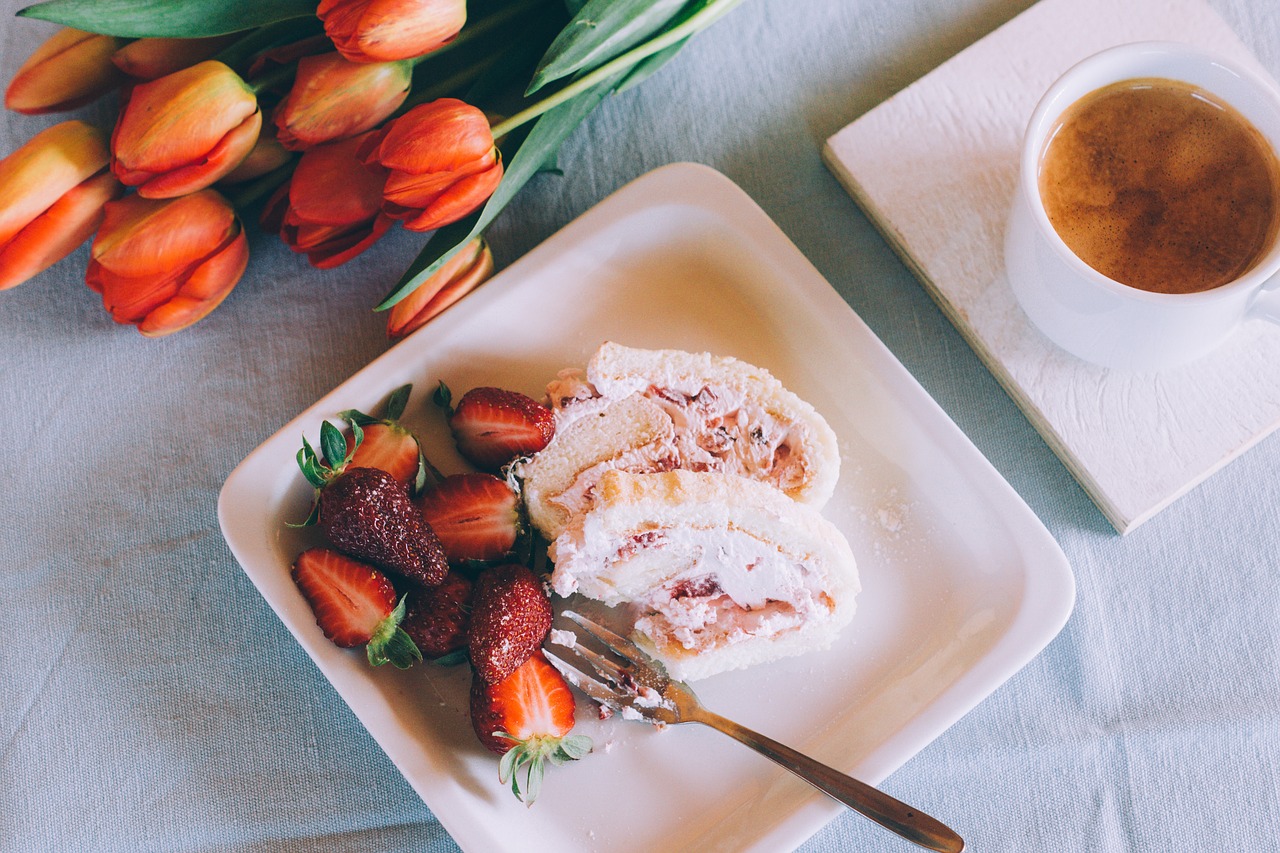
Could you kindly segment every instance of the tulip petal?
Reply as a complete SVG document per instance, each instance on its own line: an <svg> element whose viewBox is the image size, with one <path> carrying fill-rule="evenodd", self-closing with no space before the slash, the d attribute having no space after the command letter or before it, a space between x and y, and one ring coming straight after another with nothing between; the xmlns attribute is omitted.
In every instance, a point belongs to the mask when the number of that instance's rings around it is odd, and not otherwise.
<svg viewBox="0 0 1280 853"><path fill-rule="evenodd" d="M4 200L0 208L0 245L5 244L63 195L101 170L110 161L105 139L102 132L82 121L68 121L43 130L18 149L0 161L0 193Z"/></svg>
<svg viewBox="0 0 1280 853"><path fill-rule="evenodd" d="M102 221L104 204L122 194L123 188L111 173L104 171L66 193L11 240L0 248L0 290L7 289L25 281L70 254L92 235Z"/></svg>
<svg viewBox="0 0 1280 853"><path fill-rule="evenodd" d="M224 245L239 228L234 212L224 199L214 191L205 190L170 201L146 199L138 196L129 196L107 205L105 218L92 247L92 257L115 274L126 277L148 277L183 269L204 258L212 247Z"/></svg>
<svg viewBox="0 0 1280 853"><path fill-rule="evenodd" d="M118 49L111 57L112 63L125 74L139 80L149 81L157 79L207 59L238 38L236 34L201 38L167 38L163 37L139 38Z"/></svg>
<svg viewBox="0 0 1280 853"><path fill-rule="evenodd" d="M390 309L387 328L388 337L397 340L420 328L489 278L494 268L494 259L491 251L483 239L478 238L448 261L420 287Z"/></svg>
<svg viewBox="0 0 1280 853"><path fill-rule="evenodd" d="M204 157L190 164L152 176L138 186L138 194L146 198L162 199L182 196L207 187L231 172L245 160L254 147L261 128L262 118L260 111L256 111L222 138Z"/></svg>
<svg viewBox="0 0 1280 853"><path fill-rule="evenodd" d="M118 120L112 140L112 148L117 164L117 174L132 172L160 173L204 160L212 149L233 129L240 126L258 111L257 100L244 81L223 63L210 60L135 87Z"/></svg>
<svg viewBox="0 0 1280 853"><path fill-rule="evenodd" d="M454 38L466 22L466 3L462 0L335 0L322 0L316 13L324 22L326 33L344 55L352 62L387 61L412 58L431 52Z"/></svg>
<svg viewBox="0 0 1280 853"><path fill-rule="evenodd" d="M421 232L433 230L462 219L481 205L493 194L501 180L503 172L500 162L493 167L479 173L466 176L455 182L424 207L421 213L404 221L405 229Z"/></svg>
<svg viewBox="0 0 1280 853"><path fill-rule="evenodd" d="M309 222L331 225L345 225L371 219L379 212L387 172L379 167L367 168L360 165L355 155L364 141L361 136L312 148L301 157L290 184L290 207L296 216Z"/></svg>
<svg viewBox="0 0 1280 853"><path fill-rule="evenodd" d="M381 123L403 103L409 92L411 65L403 62L360 64L350 62L337 53L301 58L293 85L287 97L276 108L273 117L281 143L290 150L302 150L333 140L341 139L367 131Z"/></svg>
<svg viewBox="0 0 1280 853"><path fill-rule="evenodd" d="M454 170L478 161L487 167L498 157L488 120L481 110L454 99L440 99L414 108L391 124L379 145L379 160L387 168L413 172Z"/></svg>
<svg viewBox="0 0 1280 853"><path fill-rule="evenodd" d="M121 45L120 39L66 28L56 33L40 46L15 74L5 94L6 108L25 114L37 114L67 110L86 104L121 84L125 78L111 62L111 56Z"/></svg>
<svg viewBox="0 0 1280 853"><path fill-rule="evenodd" d="M153 278L143 277L126 277L118 275L93 261L86 275L86 282L102 295L104 307L111 315L114 321L121 324L134 324L141 321L149 313L177 294L179 277L184 270L175 270L170 274Z"/></svg>
<svg viewBox="0 0 1280 853"><path fill-rule="evenodd" d="M312 251L307 252L309 264L318 269L330 269L343 264L362 253L380 239L394 222L384 215L378 215L368 229L363 231L354 231L346 235L341 239L334 239Z"/></svg>
<svg viewBox="0 0 1280 853"><path fill-rule="evenodd" d="M197 269L180 289L175 297L150 313L137 327L144 336L153 337L164 336L188 327L209 314L229 295L241 278L248 264L249 255L247 239L242 231L225 247Z"/></svg>

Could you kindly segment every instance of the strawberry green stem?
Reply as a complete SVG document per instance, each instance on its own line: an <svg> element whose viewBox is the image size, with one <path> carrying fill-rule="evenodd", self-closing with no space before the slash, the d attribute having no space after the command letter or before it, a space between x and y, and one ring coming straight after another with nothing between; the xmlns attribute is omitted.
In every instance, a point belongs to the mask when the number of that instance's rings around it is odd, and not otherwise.
<svg viewBox="0 0 1280 853"><path fill-rule="evenodd" d="M737 6L743 0L715 0L674 28L603 65L550 96L539 101L494 126L492 132L495 139L504 136L511 131L629 68L711 25Z"/></svg>

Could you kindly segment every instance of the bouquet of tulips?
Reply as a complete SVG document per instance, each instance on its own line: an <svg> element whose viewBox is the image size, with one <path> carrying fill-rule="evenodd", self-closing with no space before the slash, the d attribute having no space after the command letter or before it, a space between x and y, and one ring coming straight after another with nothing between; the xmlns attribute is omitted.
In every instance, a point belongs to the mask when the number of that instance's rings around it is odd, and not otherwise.
<svg viewBox="0 0 1280 853"><path fill-rule="evenodd" d="M36 49L5 90L5 107L26 114L66 111L117 93L120 107L113 130L74 119L44 129L0 162L0 290L35 276L92 238L86 279L115 321L156 337L187 327L217 307L244 275L250 258L243 222L253 219L321 270L347 262L381 238L394 224L429 235L421 252L376 309L388 311L388 333L394 340L416 329L487 279L494 261L483 236L486 228L535 173L553 168L559 145L605 96L643 81L696 34L741 0L319 0L128 0L49 0L18 13L65 26Z"/></svg>

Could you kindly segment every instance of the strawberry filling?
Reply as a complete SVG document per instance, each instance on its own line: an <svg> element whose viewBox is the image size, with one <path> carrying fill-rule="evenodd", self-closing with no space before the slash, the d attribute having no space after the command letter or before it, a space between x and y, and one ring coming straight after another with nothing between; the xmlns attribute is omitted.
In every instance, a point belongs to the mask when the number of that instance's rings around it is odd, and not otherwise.
<svg viewBox="0 0 1280 853"><path fill-rule="evenodd" d="M807 426L779 418L741 393L728 388L706 385L692 394L673 388L651 385L639 393L660 406L673 422L674 438L632 450L583 471L559 502L571 515L585 506L591 487L607 468L618 468L636 473L648 473L679 468L693 471L734 474L764 481L785 492L800 488L807 480L810 463L801 450L807 437ZM582 416L601 410L610 402L577 370L563 370L547 389L550 408L555 412L558 432Z"/></svg>

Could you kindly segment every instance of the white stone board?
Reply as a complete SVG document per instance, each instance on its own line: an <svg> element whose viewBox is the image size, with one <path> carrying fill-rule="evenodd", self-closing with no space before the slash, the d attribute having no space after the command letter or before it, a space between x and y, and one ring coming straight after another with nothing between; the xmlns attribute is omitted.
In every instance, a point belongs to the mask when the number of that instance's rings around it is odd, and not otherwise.
<svg viewBox="0 0 1280 853"><path fill-rule="evenodd" d="M1021 137L1037 101L1054 80L1079 60L1108 47L1133 41L1166 40L1199 45L1267 74L1221 17L1199 0L1043 0L829 138L822 154L828 165L1116 529L1128 533L1280 426L1280 327L1253 320L1211 356L1185 366L1149 373L1117 372L1087 364L1060 350L1031 325L1017 304L1006 281L1002 255L1004 225L1016 181Z"/></svg>

